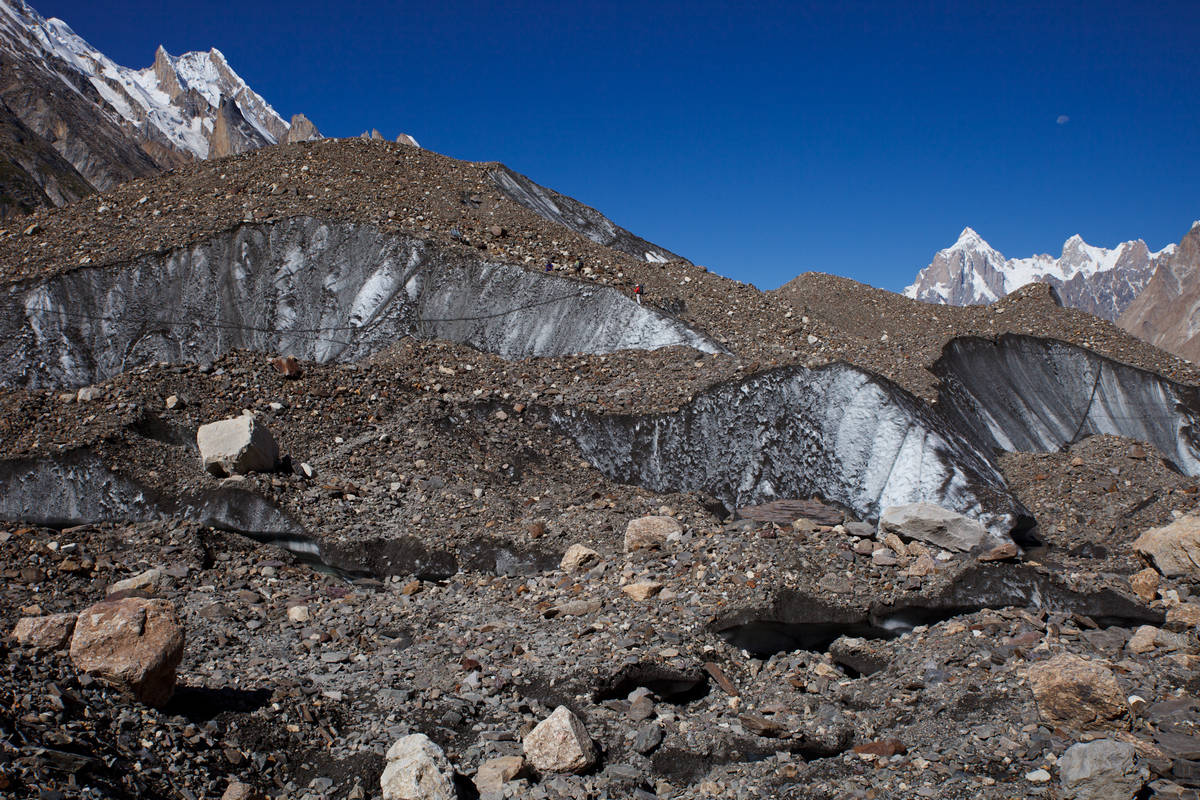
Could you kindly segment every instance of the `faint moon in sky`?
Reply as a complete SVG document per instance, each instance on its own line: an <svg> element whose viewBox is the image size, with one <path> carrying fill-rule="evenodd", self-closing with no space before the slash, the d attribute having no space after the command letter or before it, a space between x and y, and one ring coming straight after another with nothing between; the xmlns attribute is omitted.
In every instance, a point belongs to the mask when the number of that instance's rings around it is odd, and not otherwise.
<svg viewBox="0 0 1200 800"><path fill-rule="evenodd" d="M1056 122L1059 125L1064 125L1068 123L1071 118L1067 115L1064 114L1057 117Z"/></svg>

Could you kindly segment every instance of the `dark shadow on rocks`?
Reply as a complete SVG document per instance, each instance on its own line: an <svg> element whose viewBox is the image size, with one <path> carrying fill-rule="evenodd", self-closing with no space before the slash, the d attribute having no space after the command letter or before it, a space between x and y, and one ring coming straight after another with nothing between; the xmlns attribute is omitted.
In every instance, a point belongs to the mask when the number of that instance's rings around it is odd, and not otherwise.
<svg viewBox="0 0 1200 800"><path fill-rule="evenodd" d="M624 666L620 670L603 681L594 694L594 699L597 703L613 699L623 699L638 688L647 688L663 701L678 705L685 705L707 696L710 688L707 674L700 670L685 672L654 664L638 662Z"/></svg>
<svg viewBox="0 0 1200 800"><path fill-rule="evenodd" d="M230 687L223 687L216 689L205 687L178 686L172 698L164 710L166 714L182 716L193 722L206 722L225 712L246 713L258 710L268 703L273 693L271 689L237 689Z"/></svg>
<svg viewBox="0 0 1200 800"><path fill-rule="evenodd" d="M338 569L380 578L398 575L412 575L422 580L434 581L447 579L457 573L460 568L457 556L448 550L433 550L414 536L402 535L394 537L347 542L328 542L322 549L322 560L327 564Z"/></svg>
<svg viewBox="0 0 1200 800"><path fill-rule="evenodd" d="M781 591L771 606L764 609L744 609L714 620L709 628L731 644L761 657L798 649L824 651L841 636L886 640L907 633L913 628L988 609L1031 607L1087 616L1102 627L1136 627L1143 624L1162 625L1164 615L1108 588L1085 593L1068 588L1055 576L1028 565L976 565L965 570L944 591L932 596L916 596L891 605L875 604L867 609L840 608L799 592Z"/></svg>

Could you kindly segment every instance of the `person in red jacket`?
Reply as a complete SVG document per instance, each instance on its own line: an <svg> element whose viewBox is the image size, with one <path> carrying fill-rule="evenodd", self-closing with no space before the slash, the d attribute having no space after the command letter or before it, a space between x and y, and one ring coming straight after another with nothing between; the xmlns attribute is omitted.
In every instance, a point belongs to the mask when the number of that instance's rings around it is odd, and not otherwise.
<svg viewBox="0 0 1200 800"><path fill-rule="evenodd" d="M634 286L633 293L639 305L642 304L643 286L639 283Z"/></svg>

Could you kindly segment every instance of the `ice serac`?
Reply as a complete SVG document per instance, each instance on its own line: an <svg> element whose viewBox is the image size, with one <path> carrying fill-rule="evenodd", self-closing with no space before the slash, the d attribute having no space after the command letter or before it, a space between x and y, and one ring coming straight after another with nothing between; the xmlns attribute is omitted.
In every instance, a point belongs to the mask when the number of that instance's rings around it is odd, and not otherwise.
<svg viewBox="0 0 1200 800"><path fill-rule="evenodd" d="M83 386L145 363L211 360L234 348L286 353L318 362L357 360L408 336L449 339L509 358L650 349L683 344L704 352L721 352L718 343L652 307L639 305L616 289L529 271L516 266L465 259L415 238L386 234L371 226L298 217L271 224L246 224L195 244L111 266L81 268L49 278L8 285L0 298L0 385Z"/></svg>
<svg viewBox="0 0 1200 800"><path fill-rule="evenodd" d="M863 519L877 519L882 508L927 501L980 520L995 537L1029 525L1029 514L1008 490L1004 480L986 452L939 417L927 405L882 378L843 363L813 369L791 366L707 390L677 412L646 416L599 414L575 410L554 412L551 422L573 438L592 465L613 479L662 491L700 491L713 495L732 509L777 498L817 496L842 505Z"/></svg>
<svg viewBox="0 0 1200 800"><path fill-rule="evenodd" d="M494 183L511 199L551 222L562 225L600 244L652 263L662 263L681 257L671 252L651 243L618 226L598 211L571 198L535 183L527 177L499 164L489 174Z"/></svg>
<svg viewBox="0 0 1200 800"><path fill-rule="evenodd" d="M970 228L965 228L954 245L937 253L930 265L920 271L914 283L903 291L906 296L926 302L955 305L988 304L1030 283L1043 282L1053 286L1064 305L1082 310L1114 321L1148 283L1160 258L1170 251L1152 253L1142 240L1124 242L1111 250L1090 245L1076 234L1064 243L1060 257L1043 254L1025 258L1007 259Z"/></svg>
<svg viewBox="0 0 1200 800"><path fill-rule="evenodd" d="M1112 434L1149 442L1186 475L1200 475L1200 391L1111 360L1083 348L1053 340L1007 334L994 341L976 338L958 338L949 343L934 370L940 378L939 406L957 428L979 438L986 446L1009 451L1052 452L1091 434Z"/></svg>

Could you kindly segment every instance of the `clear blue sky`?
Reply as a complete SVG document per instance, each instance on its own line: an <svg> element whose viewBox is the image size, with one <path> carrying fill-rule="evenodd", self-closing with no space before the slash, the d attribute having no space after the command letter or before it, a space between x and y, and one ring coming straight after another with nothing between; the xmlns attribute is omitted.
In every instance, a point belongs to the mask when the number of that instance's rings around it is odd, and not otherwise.
<svg viewBox="0 0 1200 800"><path fill-rule="evenodd" d="M897 290L968 224L1009 257L1057 251L1071 233L1103 247L1140 236L1154 249L1178 240L1200 214L1200 2L902 2L758 3L672 2L338 2L182 2L34 0L39 13L63 18L82 36L122 65L146 66L160 42L172 53L217 46L241 75L285 116L302 110L328 135L347 136L375 127L390 138L407 131L432 150L465 159L497 160L603 211L620 224L722 274L770 288L813 268Z"/></svg>

